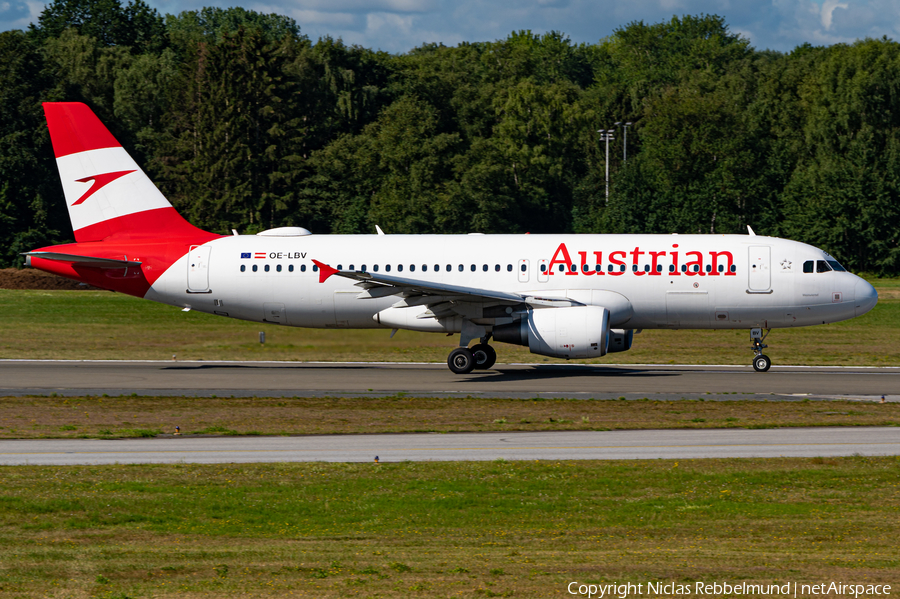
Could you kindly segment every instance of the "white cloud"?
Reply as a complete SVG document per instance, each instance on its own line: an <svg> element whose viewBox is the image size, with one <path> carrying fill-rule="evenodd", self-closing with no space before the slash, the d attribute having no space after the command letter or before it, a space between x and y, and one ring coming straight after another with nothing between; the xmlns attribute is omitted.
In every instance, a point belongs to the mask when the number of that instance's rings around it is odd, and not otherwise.
<svg viewBox="0 0 900 599"><path fill-rule="evenodd" d="M297 9L289 12L287 15L293 18L299 23L308 24L313 23L317 25L323 25L327 27L361 29L364 22L364 18L350 13L330 12Z"/></svg>
<svg viewBox="0 0 900 599"><path fill-rule="evenodd" d="M295 6L301 10L305 9L321 11L363 13L383 12L402 13L423 13L438 10L439 4L433 0L297 0L287 6Z"/></svg>
<svg viewBox="0 0 900 599"><path fill-rule="evenodd" d="M43 2L27 1L0 2L0 31L16 29L27 29L30 23L35 22L44 8Z"/></svg>
<svg viewBox="0 0 900 599"><path fill-rule="evenodd" d="M849 5L846 3L842 3L837 0L825 0L821 8L821 22L825 30L830 30L832 27L833 16L834 10L838 8L847 9Z"/></svg>
<svg viewBox="0 0 900 599"><path fill-rule="evenodd" d="M382 12L372 12L367 15L366 22L366 31L374 36L393 35L398 35L407 39L413 32L413 17L405 15L401 15Z"/></svg>

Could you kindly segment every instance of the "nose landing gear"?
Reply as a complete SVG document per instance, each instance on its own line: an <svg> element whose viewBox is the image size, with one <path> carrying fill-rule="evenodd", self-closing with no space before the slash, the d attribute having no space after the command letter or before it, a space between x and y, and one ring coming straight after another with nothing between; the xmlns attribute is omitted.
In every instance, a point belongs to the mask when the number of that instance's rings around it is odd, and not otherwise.
<svg viewBox="0 0 900 599"><path fill-rule="evenodd" d="M750 349L756 354L752 363L755 371L760 372L767 372L771 366L771 359L762 353L762 350L768 346L762 343L769 333L770 329L766 330L764 335L761 328L751 329L751 339L752 345Z"/></svg>

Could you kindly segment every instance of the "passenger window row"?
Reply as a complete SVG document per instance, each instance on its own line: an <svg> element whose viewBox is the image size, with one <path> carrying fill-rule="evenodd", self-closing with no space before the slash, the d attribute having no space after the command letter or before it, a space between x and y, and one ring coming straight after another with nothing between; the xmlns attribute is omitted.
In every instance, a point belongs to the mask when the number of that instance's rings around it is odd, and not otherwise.
<svg viewBox="0 0 900 599"><path fill-rule="evenodd" d="M432 272L441 272L441 265L435 263L431 268ZM422 272L429 272L429 264L423 264L419 267ZM417 272L417 265L411 264L407 267L409 272ZM453 265L447 263L443 269L447 272L453 272ZM464 264L458 264L456 268L458 272L465 272L466 268ZM488 264L484 264L480 267L482 272L487 272L491 269ZM478 268L474 263L469 266L469 272L477 272ZM371 272L379 272L381 266L377 264L372 266ZM495 264L493 268L494 272L501 272L502 269L500 264ZM404 272L404 265L400 264L396 266L396 272ZM384 272L391 272L393 267L389 264L384 266ZM363 264L359 270L365 272L369 272L367 265ZM507 272L512 272L513 268L512 263L505 266ZM348 270L356 270L352 263ZM342 265L338 264L338 270L343 270Z"/></svg>
<svg viewBox="0 0 900 599"><path fill-rule="evenodd" d="M375 263L372 267L371 272L380 272L380 265ZM259 272L259 265L254 263L251 267L251 272ZM429 265L424 263L421 267L421 272L429 272ZM408 272L416 272L417 266L412 264L408 266ZM440 272L441 268L440 264L433 264L433 272ZM495 264L493 268L494 272L501 272L502 269L500 264ZM490 269L488 264L483 264L481 268L482 272L488 272ZM392 272L392 265L388 264L383 267L385 272ZM404 272L404 265L396 265L396 272ZM457 267L458 272L465 272L465 266L460 263ZM263 272L270 272L271 268L268 263L263 266ZM454 267L448 263L445 268L446 272L452 272ZM478 270L477 265L471 264L469 269L472 273ZM360 266L359 270L363 272L369 272L366 264ZM306 272L307 266L303 264L299 266L299 272ZM247 272L247 266L245 263L240 266L240 272ZM506 266L506 272L513 272L513 266L511 263ZM282 272L283 268L281 264L275 266L275 272ZM295 267L292 264L287 266L287 272L294 272ZM350 264L347 270L355 271L356 269L354 264ZM312 272L318 272L318 266L312 265ZM338 263L337 270L344 270L343 265ZM523 263L522 268L523 272L527 269Z"/></svg>
<svg viewBox="0 0 900 599"><path fill-rule="evenodd" d="M608 272L625 272L627 266L610 264L606 267ZM829 261L827 265L824 261L818 261L820 265L829 270L828 264L834 265L834 270L844 270L837 262ZM804 272L812 272L813 261L809 261L804 264ZM547 272L549 267L545 264L540 264L540 272ZM263 264L263 272L270 272L271 268L270 264ZM392 272L392 264L384 265L384 272ZM430 266L424 263L421 267L421 272L428 272ZM275 272L283 272L283 266L278 263L275 267ZM302 263L299 267L299 272L307 272L307 266ZM453 266L448 263L445 267L445 272L453 272ZM251 272L259 272L259 265L255 264L251 266ZM501 264L495 264L493 268L494 272L501 272ZM591 268L586 263L582 268L584 273L590 272ZM458 272L465 272L465 266L460 263L457 267ZM561 263L558 267L559 272L565 272L567 267ZM371 272L379 272L380 266L376 263L372 268ZM476 264L471 264L469 268L470 272L478 271ZM489 265L483 264L481 268L482 272L490 271ZM592 269L598 273L602 271L602 266L598 264ZM436 263L433 267L433 272L439 272L442 268ZM294 272L295 266L291 264L287 266L287 272ZM650 265L644 265L642 269L645 273L651 271ZM397 265L396 272L404 272L404 265ZM513 265L509 264L505 266L507 272L513 272ZM409 265L408 269L411 273L416 271L416 265ZM247 272L247 265L243 263L240 267L241 272ZM699 272L700 268L696 264L691 268L692 272ZM719 264L717 269L720 273L725 271L724 265ZM704 272L711 273L711 265L707 264ZM681 272L688 272L687 265L681 265ZM668 268L669 272L675 272L675 266L670 264ZM359 270L368 272L367 265L363 264ZM632 265L632 272L638 272L639 268L637 265ZM349 264L349 270L356 271L355 264ZM662 265L657 264L657 272L663 272ZM527 266L522 263L521 268L522 273L527 270ZM572 272L577 272L577 268L574 264L570 267ZM318 266L312 265L312 272L318 272ZM337 264L337 270L344 270L342 264ZM730 266L730 272L736 272L736 266ZM825 272L825 270L818 270L818 272Z"/></svg>
<svg viewBox="0 0 900 599"><path fill-rule="evenodd" d="M259 265L255 264L251 264L251 272L259 272ZM263 264L263 272L270 272L271 268L269 264ZM282 272L283 267L280 263L275 266L275 272ZM240 266L240 272L247 272L247 266L245 263ZM293 264L287 266L287 272L294 272L295 268ZM300 265L299 272L305 272L307 268L306 265ZM315 266L313 266L313 272L315 272L319 269Z"/></svg>
<svg viewBox="0 0 900 599"><path fill-rule="evenodd" d="M626 268L625 264L617 265L609 264L607 267L607 272L625 272ZM592 270L598 273L602 271L602 267L599 263L592 268L585 263L582 267L582 271L586 273ZM637 265L632 265L632 271L635 272L642 270L649 273L652 267L648 264L641 268ZM558 265L558 272L565 272L567 267L563 264ZM721 273L725 271L725 266L720 263L717 267L717 271ZM547 272L549 267L545 264L541 264L540 268L541 272ZM699 272L699 265L693 264L691 270L693 272ZM663 266L657 263L656 268L656 272L663 272ZM712 270L712 265L708 264L705 267L705 272L710 273ZM669 272L675 272L676 266L670 264L668 268ZM680 271L684 272L688 271L687 265L681 265ZM571 272L577 272L577 266L573 264L570 267ZM730 272L736 272L736 266L731 264Z"/></svg>

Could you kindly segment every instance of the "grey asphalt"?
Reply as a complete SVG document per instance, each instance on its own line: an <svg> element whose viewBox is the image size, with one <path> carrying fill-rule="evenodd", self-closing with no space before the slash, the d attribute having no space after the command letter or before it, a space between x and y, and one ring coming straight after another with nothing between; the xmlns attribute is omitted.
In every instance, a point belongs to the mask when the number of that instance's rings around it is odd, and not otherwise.
<svg viewBox="0 0 900 599"><path fill-rule="evenodd" d="M900 455L900 427L829 428L747 430L743 429L493 433L357 435L279 437L178 437L124 440L57 439L25 440L0 440L0 465L77 465L154 463L347 462L372 462L377 454L382 462L423 461L563 460L744 458L751 457L812 457Z"/></svg>
<svg viewBox="0 0 900 599"><path fill-rule="evenodd" d="M414 396L537 397L607 398L614 397L668 399L706 395L711 399L773 398L778 399L825 399L842 398L874 400L885 394L887 401L900 401L900 368L814 367L773 366L768 373L757 373L749 366L726 366L531 364L498 365L494 369L456 376L442 364L244 362L86 361L31 361L1 360L0 365L0 395L100 395L269 396L373 396L403 394Z"/></svg>

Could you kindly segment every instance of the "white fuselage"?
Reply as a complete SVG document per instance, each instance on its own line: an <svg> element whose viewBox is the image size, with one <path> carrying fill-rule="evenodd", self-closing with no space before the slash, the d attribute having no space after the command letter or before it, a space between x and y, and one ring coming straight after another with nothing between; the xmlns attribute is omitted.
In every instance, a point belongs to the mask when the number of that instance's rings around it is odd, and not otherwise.
<svg viewBox="0 0 900 599"><path fill-rule="evenodd" d="M408 328L457 332L456 320L415 319L424 306L394 308L411 314L408 327L376 321L376 315L392 307L399 299L395 294L378 298L358 298L362 290L349 279L334 276L321 283L311 260L315 259L341 270L363 270L430 282L553 298L566 298L584 304L602 305L611 309L610 327L632 329L655 328L775 328L813 325L846 320L872 309L878 298L870 284L849 272L803 272L803 263L835 260L815 247L793 241L761 236L715 235L307 235L290 237L238 236L220 238L200 246L173 264L153 285L145 297L159 302L240 319L314 328ZM491 318L471 307L467 317L480 325L503 324L503 318Z"/></svg>

